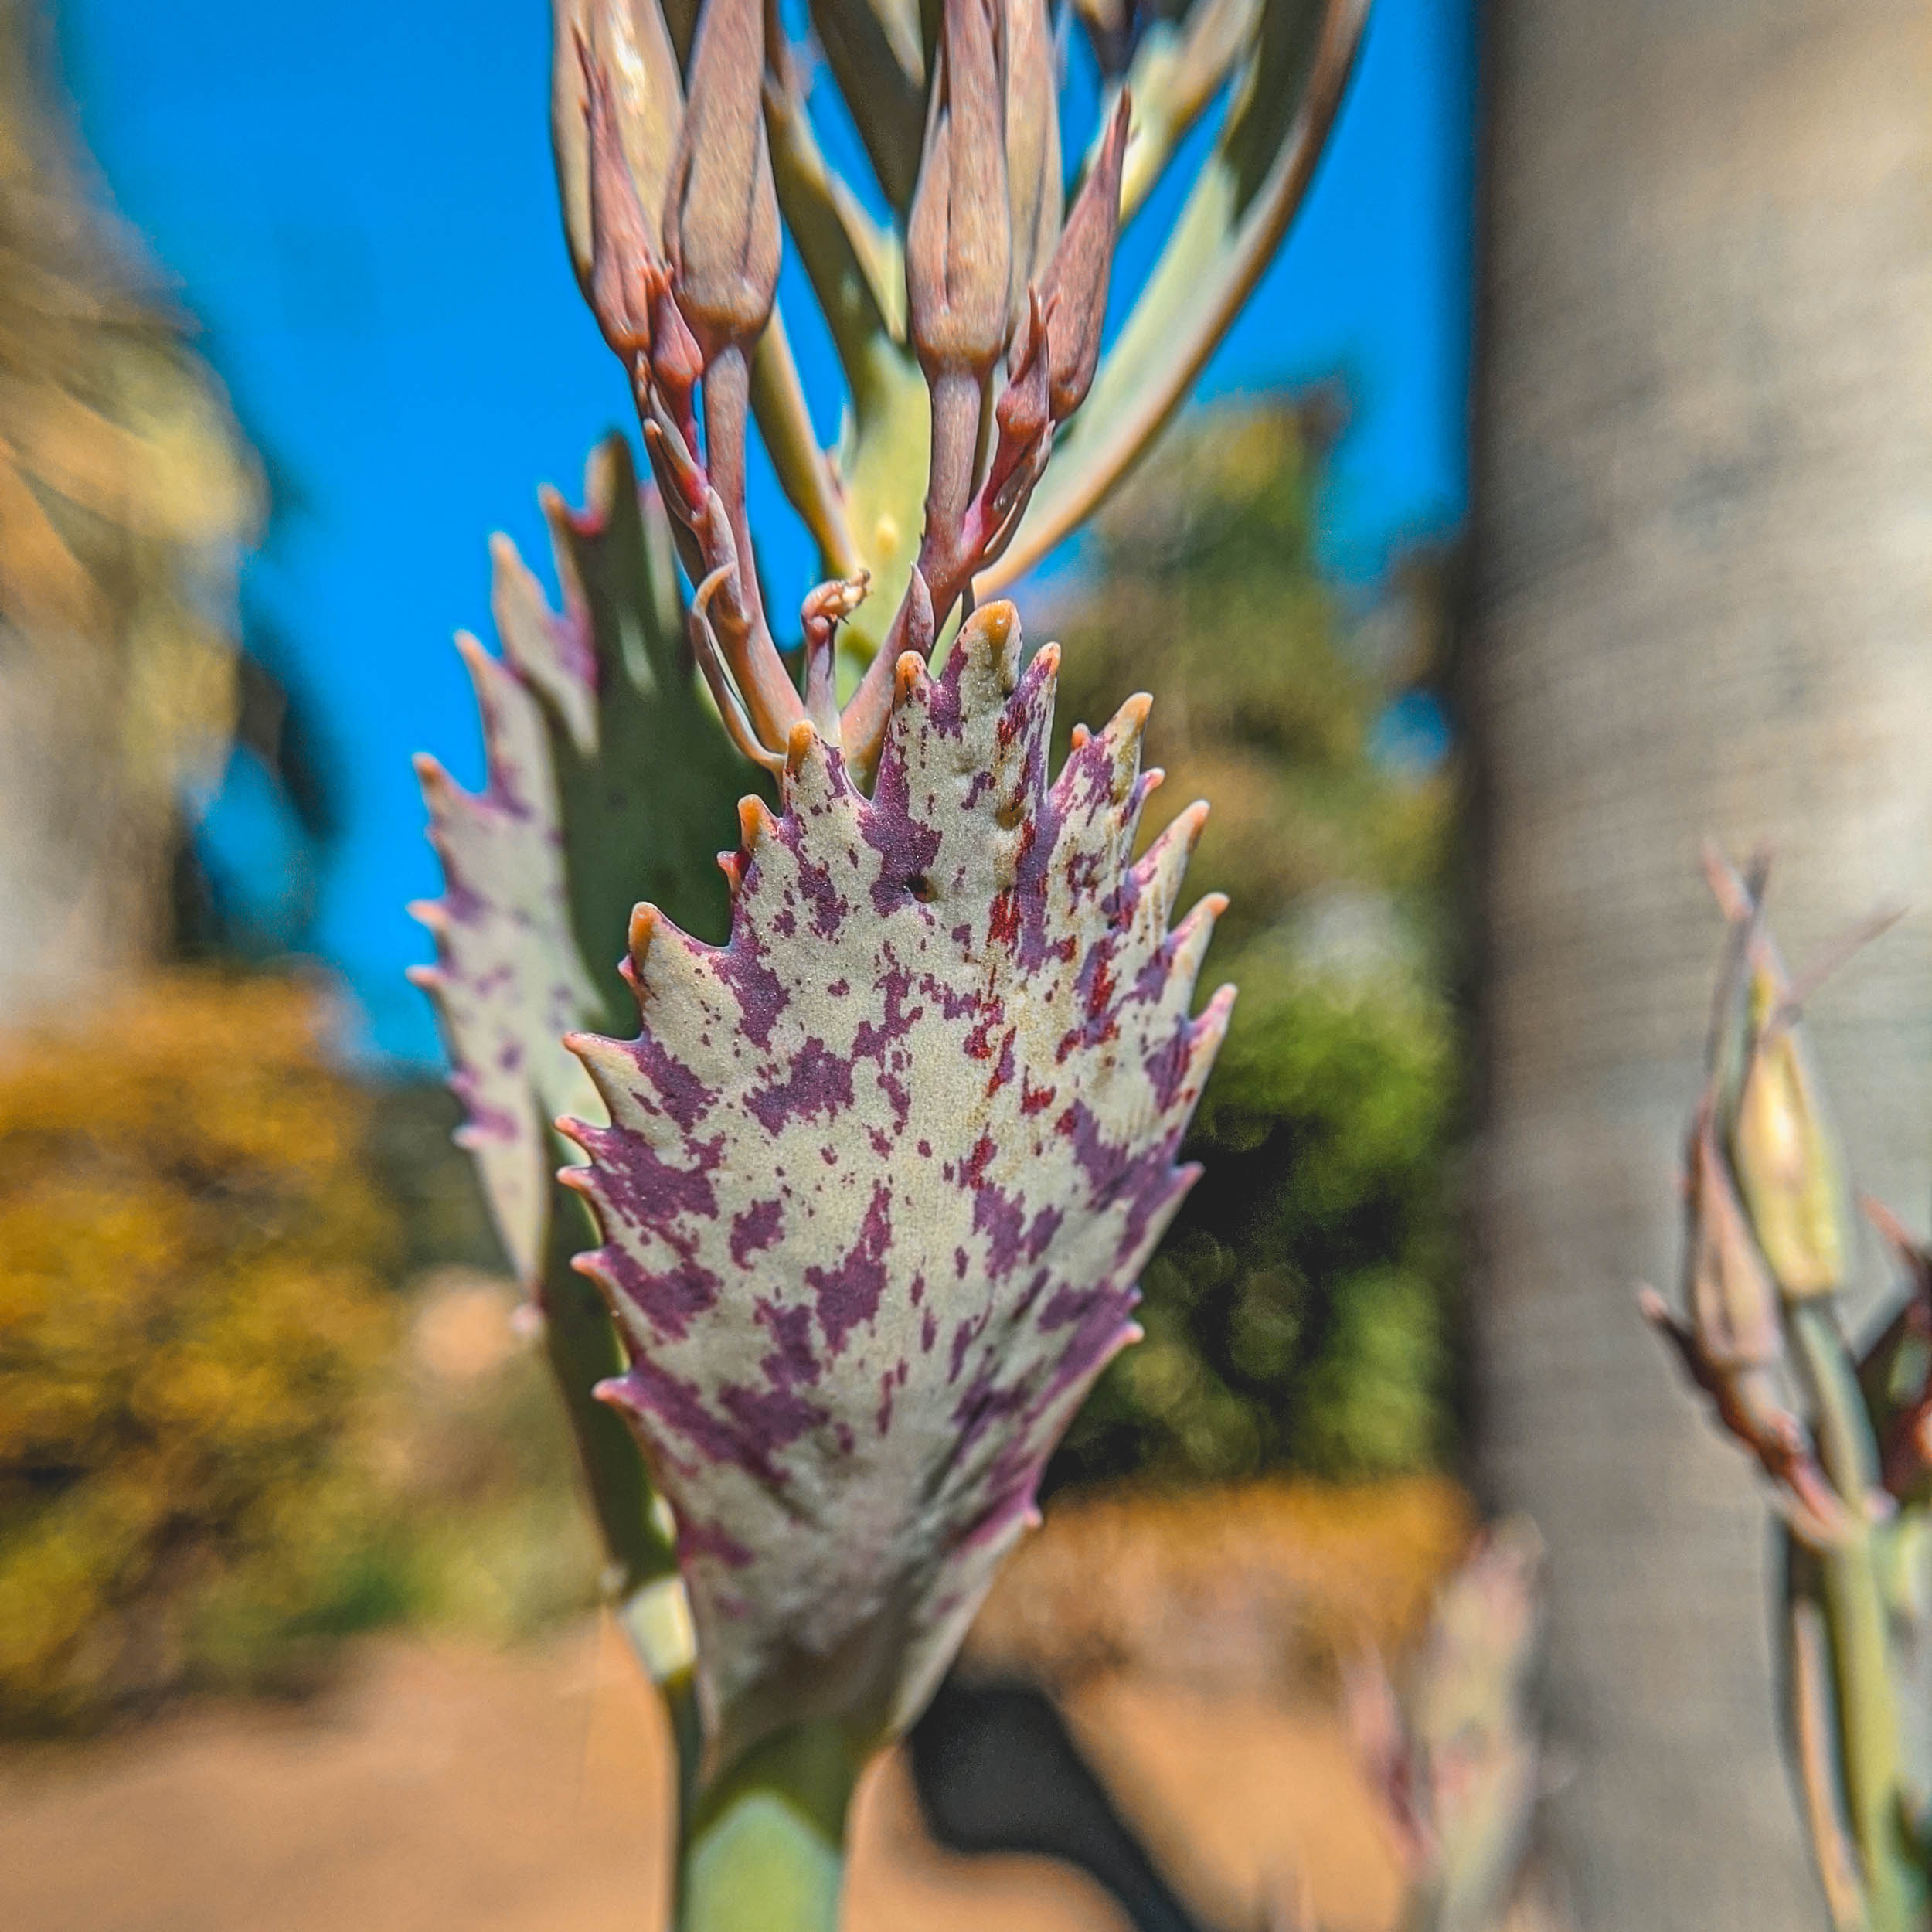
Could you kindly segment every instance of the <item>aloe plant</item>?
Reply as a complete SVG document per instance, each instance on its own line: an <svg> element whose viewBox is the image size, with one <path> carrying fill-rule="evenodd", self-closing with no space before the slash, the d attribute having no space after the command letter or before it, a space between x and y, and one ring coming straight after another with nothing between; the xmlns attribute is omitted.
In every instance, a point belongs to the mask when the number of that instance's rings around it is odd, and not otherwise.
<svg viewBox="0 0 1932 1932"><path fill-rule="evenodd" d="M1924 1558L1932 1478L1932 1258L1879 1203L1864 1204L1897 1264L1906 1292L1895 1311L1862 1345L1848 1334L1839 1304L1849 1281L1852 1232L1842 1158L1804 1033L1802 1004L1822 971L1793 981L1765 927L1763 860L1742 876L1713 852L1706 866L1731 933L1713 1012L1707 1077L1689 1136L1685 1191L1688 1233L1682 1312L1647 1288L1641 1302L1721 1424L1759 1464L1778 1516L1784 1574L1781 1618L1787 1740L1815 1863L1835 1932L1905 1932L1927 1923L1932 1816L1912 1748L1925 1723L1913 1693L1913 1658L1924 1632Z"/></svg>
<svg viewBox="0 0 1932 1932"><path fill-rule="evenodd" d="M681 1760L679 1923L702 1928L820 1927L835 1915L846 1800L864 1759L917 1715L1032 1505L1043 1460L1104 1362L1131 1337L1136 1277L1193 1177L1175 1155L1226 1023L1230 990L1192 1013L1194 981L1219 901L1170 923L1202 806L1135 858L1144 697L1048 770L1056 652L1026 654L1012 606L988 600L1095 505L1171 413L1284 233L1336 109L1362 20L1362 0L1200 0L1158 19L1087 21L1107 87L1098 130L1066 190L1054 22L1043 0L814 0L811 24L876 176L868 197L828 168L807 106L801 53L757 0L557 0L552 122L566 235L584 295L633 386L651 478L641 490L621 438L594 457L583 511L546 498L563 606L553 611L507 541L494 549L497 655L461 638L483 717L488 782L474 794L421 761L445 894L420 908L439 957L417 975L438 1002L471 1149L509 1257L532 1292L611 1558L611 1598L672 1712ZM815 539L825 581L804 600L789 663L756 568L746 484L753 422L784 492ZM1223 119L1155 269L1103 353L1114 240L1217 99ZM821 307L846 389L838 448L818 447L774 292L787 236ZM740 842L714 869L706 856L734 823Z"/></svg>

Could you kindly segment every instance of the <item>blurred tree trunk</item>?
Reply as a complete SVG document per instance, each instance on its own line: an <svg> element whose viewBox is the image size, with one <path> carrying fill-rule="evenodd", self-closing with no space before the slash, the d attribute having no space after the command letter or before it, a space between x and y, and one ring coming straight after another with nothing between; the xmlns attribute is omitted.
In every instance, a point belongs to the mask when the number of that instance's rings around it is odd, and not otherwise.
<svg viewBox="0 0 1932 1932"><path fill-rule="evenodd" d="M253 461L208 372L185 348L185 319L166 310L132 241L94 206L87 165L60 112L45 22L30 0L0 0L0 1026L36 1008L71 1002L87 979L147 964L168 939L170 876L182 791L219 777L235 715L235 578L240 551L258 517L260 485Z"/></svg>
<svg viewBox="0 0 1932 1932"><path fill-rule="evenodd" d="M1800 959L1883 896L1932 906L1932 17L1921 0L1492 0L1470 701L1481 782L1486 1132L1478 1202L1479 1425L1496 1498L1533 1512L1553 1550L1552 1720L1576 1774L1551 1811L1584 1932L1774 1932L1824 1922L1777 1745L1765 1508L1745 1463L1707 1427L1633 1307L1634 1280L1676 1281L1679 1165L1721 930L1696 869L1699 836L1776 847L1771 903L1787 950ZM1855 1179L1925 1230L1932 1112L1932 981L1923 912L1845 971L1812 1008ZM1881 1273L1866 1243L1866 1294Z"/></svg>

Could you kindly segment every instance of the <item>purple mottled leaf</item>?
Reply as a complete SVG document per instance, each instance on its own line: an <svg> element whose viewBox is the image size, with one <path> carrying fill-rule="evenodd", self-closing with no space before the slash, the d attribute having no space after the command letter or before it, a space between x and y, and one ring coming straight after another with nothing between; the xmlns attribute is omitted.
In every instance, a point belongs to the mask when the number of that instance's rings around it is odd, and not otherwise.
<svg viewBox="0 0 1932 1932"><path fill-rule="evenodd" d="M563 602L556 612L507 537L492 540L492 611L503 655L494 658L472 638L457 640L478 694L487 760L483 791L463 791L433 758L417 760L447 889L443 899L413 909L437 935L438 963L413 975L435 995L467 1116L460 1137L476 1158L495 1221L516 1271L532 1282L544 1249L555 1162L552 1120L596 1106L594 1090L561 1036L573 1028L612 1026L630 1002L617 974L630 906L639 886L673 905L685 921L722 930L726 900L713 854L743 774L695 690L662 509L639 494L628 446L613 437L592 455L581 512L548 492L543 500Z"/></svg>
<svg viewBox="0 0 1932 1932"><path fill-rule="evenodd" d="M1206 899L1174 930L1168 921L1205 808L1194 808L1135 862L1144 698L1132 700L1049 780L1047 756L1058 651L1049 645L1022 673L1012 607L994 605L968 621L940 677L903 657L873 796L863 796L811 725L792 733L781 816L747 802L729 943L704 945L645 906L633 927L632 975L644 1023L638 1039L576 1039L611 1124L570 1125L590 1162L566 1176L594 1204L604 1244L580 1263L606 1290L629 1345L633 1366L607 1393L628 1412L679 1526L679 1554L699 1634L699 1684L714 1765L794 1719L834 1716L865 1744L901 1728L920 1707L1032 1505L1043 1464L1101 1367L1131 1337L1138 1274L1195 1175L1175 1155L1226 1025L1232 988L1192 1016L1193 983L1220 902Z"/></svg>
<svg viewBox="0 0 1932 1932"><path fill-rule="evenodd" d="M464 791L432 757L417 763L446 885L443 898L411 908L435 935L438 963L411 973L434 996L454 1067L451 1083L466 1111L458 1138L474 1158L498 1235L520 1279L532 1283L540 1267L554 1162L548 1124L557 1113L595 1105L580 1064L561 1046L561 1036L600 1008L571 930L552 745L530 673L513 658L493 658L473 637L457 639L474 685L483 722L487 781L481 793ZM512 649L527 627L502 621L503 594L517 594L521 567L505 545L497 557L499 624Z"/></svg>

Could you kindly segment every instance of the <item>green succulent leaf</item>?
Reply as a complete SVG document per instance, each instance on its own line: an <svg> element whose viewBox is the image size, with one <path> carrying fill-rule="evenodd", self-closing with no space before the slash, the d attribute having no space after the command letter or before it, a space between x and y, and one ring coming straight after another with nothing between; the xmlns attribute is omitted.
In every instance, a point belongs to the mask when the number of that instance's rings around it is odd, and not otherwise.
<svg viewBox="0 0 1932 1932"><path fill-rule="evenodd" d="M926 115L926 61L918 0L810 0L810 20L863 143L881 189L894 207L903 211L910 205L917 174Z"/></svg>

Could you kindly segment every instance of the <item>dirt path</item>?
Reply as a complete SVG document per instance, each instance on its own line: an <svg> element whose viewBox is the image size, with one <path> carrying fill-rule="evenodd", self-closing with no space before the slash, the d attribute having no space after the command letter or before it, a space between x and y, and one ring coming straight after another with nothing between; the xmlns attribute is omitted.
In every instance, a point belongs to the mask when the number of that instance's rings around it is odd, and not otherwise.
<svg viewBox="0 0 1932 1932"><path fill-rule="evenodd" d="M656 1710L614 1638L582 1628L544 1646L507 1653L396 1638L369 1644L338 1689L301 1709L209 1706L102 1743L15 1751L0 1757L0 1925L9 1932L650 1932L662 1923L664 1743ZM1069 1716L1184 1895L1216 1925L1259 1932L1267 1897L1300 1876L1327 1932L1376 1932L1393 1920L1397 1893L1384 1842L1334 1726L1325 1717L1118 1679L1081 1692ZM895 1757L877 1765L862 1789L845 1920L849 1932L1122 1932L1124 1923L1099 1889L1069 1869L1029 1858L956 1859L923 1835L903 1766Z"/></svg>

